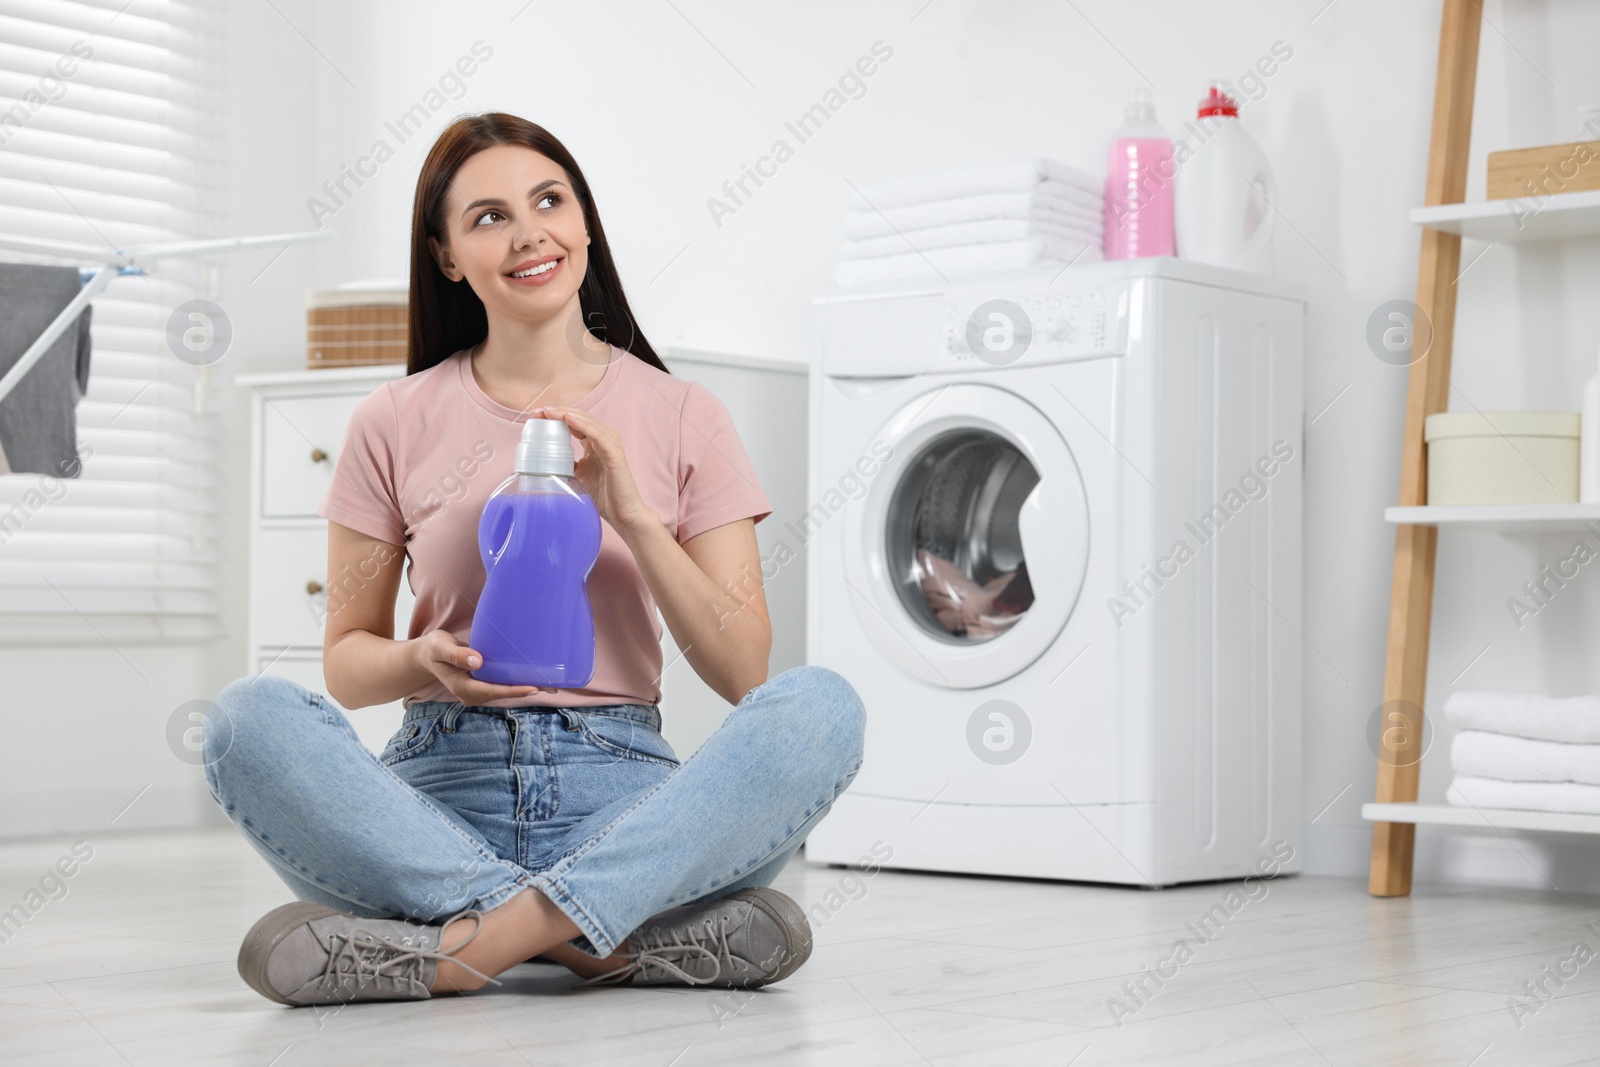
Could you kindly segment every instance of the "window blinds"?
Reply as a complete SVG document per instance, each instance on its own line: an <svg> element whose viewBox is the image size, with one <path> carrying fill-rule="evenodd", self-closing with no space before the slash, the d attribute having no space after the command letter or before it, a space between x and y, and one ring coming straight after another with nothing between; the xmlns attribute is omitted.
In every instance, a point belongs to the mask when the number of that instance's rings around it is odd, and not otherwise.
<svg viewBox="0 0 1600 1067"><path fill-rule="evenodd" d="M0 476L0 644L67 644L205 639L218 632L214 567L222 437L210 370L178 358L168 346L168 319L184 301L210 295L202 285L210 266L202 259L170 259L153 264L153 274L119 276L92 302L90 383L76 411L81 472L76 479L17 473ZM221 93L219 30L197 3L175 0L0 0L0 234L115 249L209 236L216 231L222 161L210 157L222 131L216 110ZM78 266L78 261L0 250L3 261Z"/></svg>

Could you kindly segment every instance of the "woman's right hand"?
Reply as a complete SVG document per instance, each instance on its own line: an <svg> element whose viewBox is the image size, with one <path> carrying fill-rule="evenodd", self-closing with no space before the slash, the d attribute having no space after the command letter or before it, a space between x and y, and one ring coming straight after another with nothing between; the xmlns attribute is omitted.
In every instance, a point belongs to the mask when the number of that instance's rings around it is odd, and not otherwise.
<svg viewBox="0 0 1600 1067"><path fill-rule="evenodd" d="M556 693L555 687L516 686L488 683L473 678L469 672L481 666L482 656L474 650L460 644L448 630L436 629L416 638L414 647L422 667L434 675L465 706L483 705L493 700L528 696L540 692Z"/></svg>

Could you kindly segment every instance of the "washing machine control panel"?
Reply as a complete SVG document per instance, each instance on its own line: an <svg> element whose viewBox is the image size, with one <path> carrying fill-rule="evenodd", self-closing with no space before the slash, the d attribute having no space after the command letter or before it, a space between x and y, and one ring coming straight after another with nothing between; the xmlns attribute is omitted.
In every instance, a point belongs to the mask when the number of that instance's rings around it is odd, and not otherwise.
<svg viewBox="0 0 1600 1067"><path fill-rule="evenodd" d="M1017 295L970 290L947 295L945 301L942 348L930 372L1056 362L1122 354L1127 338L1128 296L1124 284Z"/></svg>

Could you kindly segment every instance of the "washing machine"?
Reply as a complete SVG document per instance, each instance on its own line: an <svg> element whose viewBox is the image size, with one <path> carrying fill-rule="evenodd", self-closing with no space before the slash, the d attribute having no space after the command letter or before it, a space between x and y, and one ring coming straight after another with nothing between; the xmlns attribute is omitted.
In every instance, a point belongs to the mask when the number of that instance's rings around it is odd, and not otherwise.
<svg viewBox="0 0 1600 1067"><path fill-rule="evenodd" d="M810 861L1149 886L1298 870L1301 852L1302 348L1305 295L1295 283L1166 257L990 274L941 285L887 285L818 297L813 304L808 510L783 532L807 550L807 661L840 671L857 688L868 712L864 764L804 846Z"/></svg>

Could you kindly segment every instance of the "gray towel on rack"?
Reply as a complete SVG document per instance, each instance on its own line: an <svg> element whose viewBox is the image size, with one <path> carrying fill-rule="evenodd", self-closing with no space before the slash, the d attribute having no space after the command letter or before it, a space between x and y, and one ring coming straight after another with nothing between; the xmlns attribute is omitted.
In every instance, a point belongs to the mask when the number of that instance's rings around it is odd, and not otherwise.
<svg viewBox="0 0 1600 1067"><path fill-rule="evenodd" d="M0 447L12 472L77 477L81 468L76 447L76 406L86 392L89 377L91 303L0 403ZM0 264L0 376L8 371L82 288L81 273L76 267L49 267L25 264Z"/></svg>

